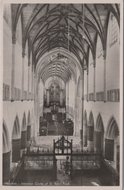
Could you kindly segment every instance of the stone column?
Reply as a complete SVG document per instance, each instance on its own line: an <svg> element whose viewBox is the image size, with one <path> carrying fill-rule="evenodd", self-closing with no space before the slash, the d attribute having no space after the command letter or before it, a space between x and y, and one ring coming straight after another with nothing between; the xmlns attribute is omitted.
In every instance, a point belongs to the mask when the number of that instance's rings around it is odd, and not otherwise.
<svg viewBox="0 0 124 190"><path fill-rule="evenodd" d="M94 150L94 127L90 125L88 125L87 128L87 143L88 151L90 151L90 152Z"/></svg>
<svg viewBox="0 0 124 190"><path fill-rule="evenodd" d="M69 94L69 80L66 84L66 118L68 118L68 114L69 102L69 96L68 98Z"/></svg>
<svg viewBox="0 0 124 190"><path fill-rule="evenodd" d="M67 110L68 114L67 112L67 118L69 118L69 80L68 83L68 90L67 88L68 92L67 95L67 99L68 111Z"/></svg>
<svg viewBox="0 0 124 190"><path fill-rule="evenodd" d="M87 147L87 124L88 123L84 122L83 127L83 147Z"/></svg>
<svg viewBox="0 0 124 190"><path fill-rule="evenodd" d="M107 100L107 96L106 85L106 52L107 51L103 50L103 54L104 64L104 102L108 101Z"/></svg>
<svg viewBox="0 0 124 190"><path fill-rule="evenodd" d="M83 74L82 79L82 100L81 98L82 102L82 107L81 111L82 109L81 113L82 117L81 120L82 118L81 127L81 132L80 130L81 136L81 148L83 151L83 126L84 120L83 116L84 108L84 70L82 70L82 76Z"/></svg>
<svg viewBox="0 0 124 190"><path fill-rule="evenodd" d="M63 90L60 90L60 106L63 106Z"/></svg>
<svg viewBox="0 0 124 190"><path fill-rule="evenodd" d="M16 34L14 33L12 37L12 66L11 70L12 68L11 73L11 100L13 101L15 97L14 96L14 91L15 77L15 54L16 40Z"/></svg>
<svg viewBox="0 0 124 190"><path fill-rule="evenodd" d="M28 98L28 101L30 99L29 94L30 89L29 91L30 79L30 62L29 60L28 67L28 96L27 94Z"/></svg>
<svg viewBox="0 0 124 190"><path fill-rule="evenodd" d="M27 140L28 142L31 138L31 125L28 125L27 128Z"/></svg>
<svg viewBox="0 0 124 190"><path fill-rule="evenodd" d="M21 99L24 100L24 72L25 72L24 68L25 54L25 50L23 48L22 55L22 90L21 88L22 94Z"/></svg>
<svg viewBox="0 0 124 190"><path fill-rule="evenodd" d="M89 72L87 67L87 101L89 101Z"/></svg>
<svg viewBox="0 0 124 190"><path fill-rule="evenodd" d="M50 100L49 95L49 90L47 88L46 93L47 105L48 107L49 105L49 98Z"/></svg>
<svg viewBox="0 0 124 190"><path fill-rule="evenodd" d="M33 95L34 97L34 66L32 64L32 75L31 88L32 99L34 99Z"/></svg>
<svg viewBox="0 0 124 190"><path fill-rule="evenodd" d="M93 88L94 94L94 101L96 101L96 60L94 58L94 65L93 63L94 71L94 80L93 78L94 82L94 86Z"/></svg>

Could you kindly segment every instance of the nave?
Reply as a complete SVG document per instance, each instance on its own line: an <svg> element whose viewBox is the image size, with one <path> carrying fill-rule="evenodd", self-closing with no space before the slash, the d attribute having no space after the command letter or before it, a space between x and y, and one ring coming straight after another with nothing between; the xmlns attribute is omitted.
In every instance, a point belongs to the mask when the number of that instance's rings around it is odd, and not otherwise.
<svg viewBox="0 0 124 190"><path fill-rule="evenodd" d="M121 95L121 91L120 76L123 72L120 68L120 48L121 44L120 35L121 26L120 19L121 12L120 8L121 4L89 4L85 3L69 4L14 4L4 4L3 9L3 128L2 133L3 137L2 162L2 178L4 186L108 186L120 186L120 151L121 147L120 138L122 130L120 115Z"/></svg>

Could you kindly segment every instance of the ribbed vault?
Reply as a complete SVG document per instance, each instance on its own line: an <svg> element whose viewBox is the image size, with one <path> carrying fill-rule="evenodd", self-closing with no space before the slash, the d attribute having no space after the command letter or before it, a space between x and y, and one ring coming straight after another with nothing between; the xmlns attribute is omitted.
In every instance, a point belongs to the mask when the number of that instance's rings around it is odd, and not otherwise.
<svg viewBox="0 0 124 190"><path fill-rule="evenodd" d="M53 77L55 76L60 78L66 83L69 79L73 79L75 82L76 84L77 80L77 70L79 71L82 76L82 69L80 64L78 60L74 55L62 48L57 48L43 55L42 57L37 64L36 70L36 74L39 81L40 77L43 81L45 84L45 82L49 77Z"/></svg>
<svg viewBox="0 0 124 190"><path fill-rule="evenodd" d="M23 51L25 51L26 42L28 42L29 50L29 57L32 52L32 54L34 67L36 68L36 66L41 57L47 52L48 52L55 48L63 48L69 51L75 55L81 64L84 69L86 69L88 61L89 50L91 50L94 59L95 59L96 49L96 44L97 36L99 35L102 43L103 49L106 50L106 39L107 27L110 13L114 14L119 25L119 5L117 4L58 4L11 4L12 12L13 36L14 36L16 32L16 28L19 16L21 16L22 24L22 32L23 36L22 43Z"/></svg>

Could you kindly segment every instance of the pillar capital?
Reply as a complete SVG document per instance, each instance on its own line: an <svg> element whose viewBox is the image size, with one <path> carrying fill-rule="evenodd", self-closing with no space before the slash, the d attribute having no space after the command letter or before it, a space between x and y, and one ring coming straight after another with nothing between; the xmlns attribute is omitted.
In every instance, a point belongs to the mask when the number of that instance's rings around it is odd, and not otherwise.
<svg viewBox="0 0 124 190"><path fill-rule="evenodd" d="M93 62L93 66L95 69L96 65L96 59L94 57Z"/></svg>
<svg viewBox="0 0 124 190"><path fill-rule="evenodd" d="M103 53L103 58L106 59L106 50L104 48Z"/></svg>

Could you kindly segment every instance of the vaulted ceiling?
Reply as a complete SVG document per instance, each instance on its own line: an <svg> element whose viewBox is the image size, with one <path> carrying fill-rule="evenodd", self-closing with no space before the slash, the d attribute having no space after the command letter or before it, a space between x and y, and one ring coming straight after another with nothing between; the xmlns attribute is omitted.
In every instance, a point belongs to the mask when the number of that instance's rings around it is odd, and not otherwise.
<svg viewBox="0 0 124 190"><path fill-rule="evenodd" d="M89 55L89 50L91 50L93 56L95 59L96 51L96 46L97 36L99 35L102 43L103 49L106 49L106 44L107 28L110 11L114 14L119 25L119 12L120 12L118 4L12 4L11 9L12 7L13 34L15 32L19 16L21 16L23 29L22 32L23 36L22 41L22 46L24 50L27 41L28 42L29 50L29 55L32 51L33 58L33 62L36 66L40 58L47 52L55 48L63 48L70 52L74 54L82 65L83 69L87 68L88 57ZM52 69L48 66L48 70L49 70L53 70L51 72L55 73L54 66L52 66ZM65 73L66 68L62 67L61 72ZM59 63L58 65L58 71L59 69Z"/></svg>

